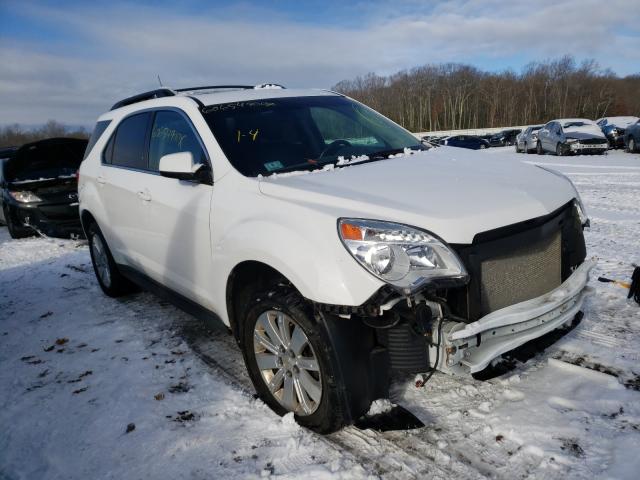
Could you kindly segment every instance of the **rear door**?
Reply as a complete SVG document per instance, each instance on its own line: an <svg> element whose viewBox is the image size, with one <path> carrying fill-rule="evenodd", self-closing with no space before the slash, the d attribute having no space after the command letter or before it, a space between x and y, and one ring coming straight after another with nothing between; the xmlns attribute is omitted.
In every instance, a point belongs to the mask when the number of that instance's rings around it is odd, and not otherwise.
<svg viewBox="0 0 640 480"><path fill-rule="evenodd" d="M144 272L150 277L200 304L208 306L211 283L210 211L213 187L209 185L160 176L158 169L161 156L181 152L191 152L195 163L209 164L209 160L201 139L185 113L176 109L155 111L152 123L148 154L150 174L144 183L144 192L148 199L144 207L144 253L142 257Z"/></svg>
<svg viewBox="0 0 640 480"><path fill-rule="evenodd" d="M140 268L146 245L145 233L143 228L148 200L144 195L144 190L150 176L147 158L147 149L149 125L152 116L150 111L129 116L121 121L104 150L103 161L99 182L102 190L108 218L104 225L100 225L117 262Z"/></svg>

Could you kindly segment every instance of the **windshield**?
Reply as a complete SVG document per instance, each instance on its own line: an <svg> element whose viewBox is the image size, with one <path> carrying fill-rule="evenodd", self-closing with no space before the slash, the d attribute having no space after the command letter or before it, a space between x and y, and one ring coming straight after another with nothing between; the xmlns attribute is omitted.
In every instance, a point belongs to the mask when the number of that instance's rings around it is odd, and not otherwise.
<svg viewBox="0 0 640 480"><path fill-rule="evenodd" d="M226 156L235 168L245 176L267 175L279 172L317 168L330 163L337 163L340 157L345 158L364 156L382 158L405 149L425 149L418 139L386 118L367 107L341 96L316 96L312 97L279 98L212 105L203 109L203 115Z"/></svg>

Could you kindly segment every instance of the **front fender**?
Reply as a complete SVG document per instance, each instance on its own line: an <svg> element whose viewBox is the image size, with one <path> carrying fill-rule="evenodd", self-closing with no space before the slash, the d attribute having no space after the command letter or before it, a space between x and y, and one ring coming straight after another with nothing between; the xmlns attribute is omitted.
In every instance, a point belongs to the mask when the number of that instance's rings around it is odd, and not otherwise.
<svg viewBox="0 0 640 480"><path fill-rule="evenodd" d="M320 217L316 215L292 215L285 219L276 215L265 218L252 218L231 227L213 246L213 265L220 268L218 276L220 285L215 289L217 298L215 304L224 305L226 301L223 297L225 293L222 282L226 282L235 267L244 261L257 261L272 267L289 280L304 297L315 302L338 305L360 306L385 284L363 269L348 253L339 240L337 233L336 219L328 215ZM297 222L292 222L290 218L295 218ZM220 309L222 314L227 309Z"/></svg>

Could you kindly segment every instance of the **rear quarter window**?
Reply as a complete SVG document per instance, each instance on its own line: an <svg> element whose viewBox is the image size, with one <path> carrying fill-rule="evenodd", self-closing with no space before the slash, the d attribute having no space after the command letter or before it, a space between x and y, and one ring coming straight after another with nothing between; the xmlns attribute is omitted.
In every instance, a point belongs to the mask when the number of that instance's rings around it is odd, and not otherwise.
<svg viewBox="0 0 640 480"><path fill-rule="evenodd" d="M98 140L102 135L108 126L111 122L111 120L105 120L97 122L92 133L85 151L83 159L86 159L92 149Z"/></svg>
<svg viewBox="0 0 640 480"><path fill-rule="evenodd" d="M151 115L148 111L143 113L136 114L126 118L118 125L115 135L112 139L113 145L109 145L107 149L113 148L110 156L111 164L124 167L145 170L148 168L146 150L148 126ZM106 156L110 152L105 152Z"/></svg>

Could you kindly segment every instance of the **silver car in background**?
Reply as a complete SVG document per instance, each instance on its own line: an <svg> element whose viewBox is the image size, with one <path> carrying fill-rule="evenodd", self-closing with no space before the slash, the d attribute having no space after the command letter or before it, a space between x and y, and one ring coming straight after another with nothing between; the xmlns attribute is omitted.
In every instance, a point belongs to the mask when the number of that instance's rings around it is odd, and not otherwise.
<svg viewBox="0 0 640 480"><path fill-rule="evenodd" d="M516 138L515 149L517 153L533 153L536 149L538 135L538 131L542 128L543 125L534 125L528 127L521 132Z"/></svg>
<svg viewBox="0 0 640 480"><path fill-rule="evenodd" d="M541 155L547 152L552 152L559 156L581 154L603 154L609 149L609 143L598 125L593 120L576 118L577 119L561 119L553 120L544 125L538 132L538 138L536 146L537 153Z"/></svg>

